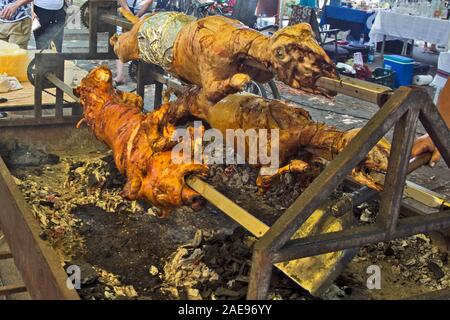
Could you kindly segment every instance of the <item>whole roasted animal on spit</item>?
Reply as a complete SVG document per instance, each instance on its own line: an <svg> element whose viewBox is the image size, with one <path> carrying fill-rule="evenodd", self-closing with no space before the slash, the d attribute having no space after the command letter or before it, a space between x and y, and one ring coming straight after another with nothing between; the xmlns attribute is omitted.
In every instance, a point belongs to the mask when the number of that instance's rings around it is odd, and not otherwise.
<svg viewBox="0 0 450 320"><path fill-rule="evenodd" d="M110 41L118 57L124 62L141 59L146 62L158 65L173 75L188 83L201 87L196 98L201 105L213 105L229 94L240 92L253 80L264 84L274 77L292 87L315 93L331 95L329 91L316 87L315 82L321 76L338 78L334 64L316 40L310 25L303 23L281 29L270 37L248 27L236 20L221 16L211 16L197 20L193 17L177 12L159 12L140 19L127 11L121 10L122 14L135 25L129 32L113 36Z"/></svg>
<svg viewBox="0 0 450 320"><path fill-rule="evenodd" d="M171 152L175 144L172 138L177 123L182 119L190 116L206 121L210 126L223 132L227 129L279 129L279 141L269 141L277 144L280 151L280 163L285 166L272 175L258 177L258 184L261 189L268 188L273 178L287 171L302 172L306 170L309 164L296 158L300 151L306 151L315 156L330 160L343 149L356 134L356 130L343 132L326 125L314 122L306 111L278 100L269 100L250 94L237 94L229 95L212 106L208 103L202 106L197 98L199 88L193 88L175 101L166 101L159 109L146 114L142 112L142 98L132 93L123 93L113 88L111 71L103 66L94 69L83 79L80 86L74 90L79 97L84 111L84 120L90 127L98 139L106 143L113 151L116 167L128 178L123 194L127 199L145 199L162 209L162 215L166 216L173 208L183 205L198 205L198 195L184 183L184 177L193 174L205 176L208 171L207 165L190 162L180 162L175 158L184 156ZM381 189L365 172L372 170L386 172L390 146L387 141L381 140L369 153L366 158L352 173L356 180L374 189Z"/></svg>
<svg viewBox="0 0 450 320"><path fill-rule="evenodd" d="M162 106L159 110L146 114L142 112L142 98L132 93L123 93L113 88L111 71L105 67L99 67L92 70L82 81L80 86L73 91L80 99L80 103L84 110L82 121L88 124L97 138L102 141L112 149L117 169L128 179L123 191L123 196L131 200L144 199L162 209L162 216L167 215L175 207L183 205L194 205L199 198L197 194L184 184L184 177L189 174L205 175L208 171L207 167L201 164L174 164L171 149L174 144L172 139L174 128L171 124L171 120L165 117L171 117L168 106Z"/></svg>

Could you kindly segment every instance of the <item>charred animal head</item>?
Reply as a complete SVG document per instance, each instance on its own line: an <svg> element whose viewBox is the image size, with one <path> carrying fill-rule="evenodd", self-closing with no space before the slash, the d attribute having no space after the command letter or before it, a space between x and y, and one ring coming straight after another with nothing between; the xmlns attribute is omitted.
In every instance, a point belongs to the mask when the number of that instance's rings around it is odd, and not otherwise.
<svg viewBox="0 0 450 320"><path fill-rule="evenodd" d="M322 76L333 78L339 78L334 64L320 45L316 39L310 25L306 23L301 23L296 25L287 27L276 32L271 38L270 49L271 53L271 67L275 72L279 80L294 88L303 90L309 92L323 94L327 96L335 94L324 89L316 87L315 81Z"/></svg>

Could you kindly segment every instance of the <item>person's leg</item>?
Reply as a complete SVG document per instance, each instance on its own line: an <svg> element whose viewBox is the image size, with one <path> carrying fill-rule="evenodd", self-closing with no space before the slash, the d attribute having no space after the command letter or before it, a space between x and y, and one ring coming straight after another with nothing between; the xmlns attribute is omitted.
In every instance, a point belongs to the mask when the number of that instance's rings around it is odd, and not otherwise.
<svg viewBox="0 0 450 320"><path fill-rule="evenodd" d="M116 66L117 74L115 78L114 79L114 83L115 81L117 85L124 84L126 81L124 70L124 63L119 60L116 60Z"/></svg>
<svg viewBox="0 0 450 320"><path fill-rule="evenodd" d="M9 41L10 43L14 43L16 44L23 49L27 49L29 40L31 36L31 27L32 23L31 18L27 18L17 22L13 28L11 28L9 37Z"/></svg>
<svg viewBox="0 0 450 320"><path fill-rule="evenodd" d="M66 19L66 13L64 9L64 7L56 12L54 19L55 23L54 24L55 31L54 36L54 41L58 52L62 52L62 48L64 35L64 30Z"/></svg>
<svg viewBox="0 0 450 320"><path fill-rule="evenodd" d="M49 14L49 10L44 9L36 6L34 6L34 11L39 22L41 26L41 27L34 31L34 36L36 44L36 47L38 50L47 49L49 48L50 40L49 35L47 31L50 25L50 21L51 16Z"/></svg>
<svg viewBox="0 0 450 320"><path fill-rule="evenodd" d="M10 23L8 23L0 22L0 40L8 42L9 38L9 35Z"/></svg>
<svg viewBox="0 0 450 320"><path fill-rule="evenodd" d="M116 60L116 77L112 80L114 81L116 85L124 84L126 81L124 70L124 63L119 60ZM117 26L116 33L117 35L121 35L122 33L122 28L119 26Z"/></svg>
<svg viewBox="0 0 450 320"><path fill-rule="evenodd" d="M46 43L46 47L51 47L51 43L53 43L54 44L57 51L60 52L62 51L63 35L64 29L63 31L64 25L64 23L56 22L56 20L52 20L52 21L47 28L46 28L41 36L45 39Z"/></svg>

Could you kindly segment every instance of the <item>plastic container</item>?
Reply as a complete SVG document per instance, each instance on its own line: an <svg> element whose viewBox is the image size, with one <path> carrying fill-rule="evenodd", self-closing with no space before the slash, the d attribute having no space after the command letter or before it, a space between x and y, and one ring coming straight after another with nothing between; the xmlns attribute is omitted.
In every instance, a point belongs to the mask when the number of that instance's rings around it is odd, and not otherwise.
<svg viewBox="0 0 450 320"><path fill-rule="evenodd" d="M371 78L367 79L369 81L375 83L392 88L394 88L395 84L395 76L396 72L392 70L380 68L376 68L372 73L372 74Z"/></svg>
<svg viewBox="0 0 450 320"><path fill-rule="evenodd" d="M414 59L409 58L397 55L384 55L384 69L395 71L395 87L408 86L412 84L413 75L414 69L414 63L415 63Z"/></svg>
<svg viewBox="0 0 450 320"><path fill-rule="evenodd" d="M422 86L426 86L430 84L433 80L433 76L429 75L414 75L413 80L413 84L415 85Z"/></svg>
<svg viewBox="0 0 450 320"><path fill-rule="evenodd" d="M27 75L26 71L29 63L29 59L27 50L21 49L16 45L0 40L0 75L5 73L9 76L16 77L20 82L28 81Z"/></svg>

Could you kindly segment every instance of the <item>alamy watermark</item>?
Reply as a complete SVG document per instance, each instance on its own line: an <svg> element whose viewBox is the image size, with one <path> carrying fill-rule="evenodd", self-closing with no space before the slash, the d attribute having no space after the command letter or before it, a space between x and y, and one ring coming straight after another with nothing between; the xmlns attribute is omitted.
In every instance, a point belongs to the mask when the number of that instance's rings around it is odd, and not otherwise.
<svg viewBox="0 0 450 320"><path fill-rule="evenodd" d="M79 266L77 265L71 265L66 268L66 272L68 275L68 279L67 277L66 284L67 288L73 290L73 289L77 289L77 290L81 289L81 270Z"/></svg>
<svg viewBox="0 0 450 320"><path fill-rule="evenodd" d="M367 277L366 285L369 290L373 290L375 289L380 290L381 288L381 268L377 265L369 265L371 266L367 267L366 273L371 276Z"/></svg>
<svg viewBox="0 0 450 320"><path fill-rule="evenodd" d="M228 165L237 164L242 164L259 165L263 167L261 174L266 175L274 175L279 168L279 129L249 129L245 131L242 129L227 129L224 135L220 130L214 129L210 129L204 130L201 121L195 121L193 130L183 128L179 128L174 132L173 141L178 141L178 143L172 150L172 161L176 164L185 164L189 163L202 164L224 164Z"/></svg>

